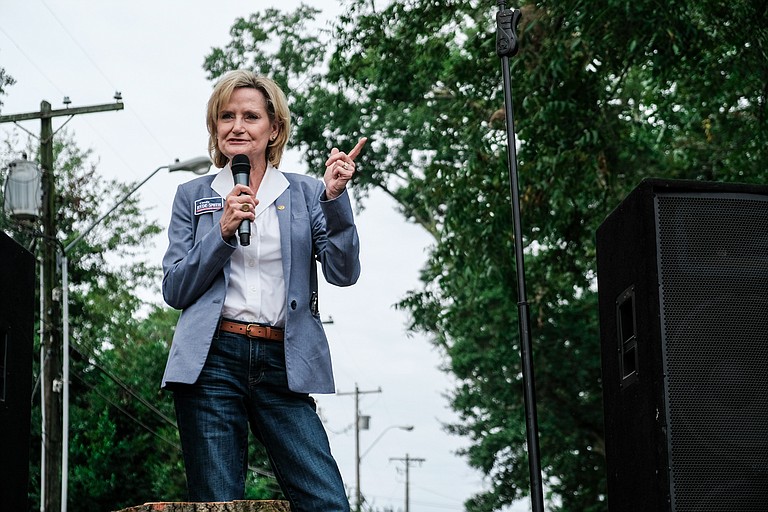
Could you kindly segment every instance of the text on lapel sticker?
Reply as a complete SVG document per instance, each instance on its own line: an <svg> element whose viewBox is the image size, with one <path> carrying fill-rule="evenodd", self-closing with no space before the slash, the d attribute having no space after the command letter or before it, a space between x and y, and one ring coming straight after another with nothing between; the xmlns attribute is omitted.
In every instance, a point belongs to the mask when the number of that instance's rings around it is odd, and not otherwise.
<svg viewBox="0 0 768 512"><path fill-rule="evenodd" d="M195 201L194 206L195 206L194 211L195 215L199 215L212 212L219 210L223 208L223 198L219 197L212 197L210 198L202 198Z"/></svg>

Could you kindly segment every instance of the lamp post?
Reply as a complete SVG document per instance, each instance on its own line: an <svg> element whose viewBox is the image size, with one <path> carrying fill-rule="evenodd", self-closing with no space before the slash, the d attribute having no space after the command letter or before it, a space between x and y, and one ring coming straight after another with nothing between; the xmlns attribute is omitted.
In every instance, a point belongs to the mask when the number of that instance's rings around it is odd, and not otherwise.
<svg viewBox="0 0 768 512"><path fill-rule="evenodd" d="M57 249L54 243L56 239L56 195L54 171L54 136L58 131L53 130L53 119L59 117L71 118L76 115L121 110L125 109L121 97L118 92L114 98L117 103L103 104L72 108L67 101L64 109L53 109L47 100L40 101L40 111L0 116L0 123L25 121L39 119L41 123L40 135L39 158L42 175L42 194L43 199L41 217L43 241L41 252L40 274L42 282L40 330L41 334L41 350L45 355L41 372L41 380L45 388L51 395L45 398L42 405L44 432L43 443L52 449L42 449L42 456L49 458L41 462L41 510L50 512L61 506L58 480L61 461L58 457L59 453L62 413L61 404L54 396L54 375L61 363L61 353L62 344L60 332L56 323L61 313L59 301L54 299L54 280L57 269L56 264Z"/></svg>
<svg viewBox="0 0 768 512"><path fill-rule="evenodd" d="M360 468L362 459L384 435L388 431L396 428L407 431L412 431L415 427L411 425L391 425L383 430L379 435L364 452L356 457L356 465L357 487L356 492L357 496L356 507L356 512L361 512L362 500L360 478ZM357 453L359 453L359 434L357 440Z"/></svg>
<svg viewBox="0 0 768 512"><path fill-rule="evenodd" d="M63 328L63 365L62 376L63 393L62 397L63 407L62 436L62 466L61 489L61 512L67 512L68 462L69 438L69 344L68 260L67 255L71 249L85 237L89 232L103 221L106 217L112 213L143 185L160 171L167 168L169 172L182 171L193 172L200 175L206 174L210 170L211 160L207 157L196 157L188 160L158 167L142 181L116 202L114 206L103 214L59 252L62 276Z"/></svg>

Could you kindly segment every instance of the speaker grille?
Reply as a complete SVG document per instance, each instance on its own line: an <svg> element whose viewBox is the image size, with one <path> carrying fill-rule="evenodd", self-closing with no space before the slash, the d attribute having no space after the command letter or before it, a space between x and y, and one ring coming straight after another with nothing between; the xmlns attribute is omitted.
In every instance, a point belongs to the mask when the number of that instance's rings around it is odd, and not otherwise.
<svg viewBox="0 0 768 512"><path fill-rule="evenodd" d="M663 355L664 359L672 510L679 512L764 511L768 498L768 198L763 195L742 194L671 193L655 195L659 268Z"/></svg>

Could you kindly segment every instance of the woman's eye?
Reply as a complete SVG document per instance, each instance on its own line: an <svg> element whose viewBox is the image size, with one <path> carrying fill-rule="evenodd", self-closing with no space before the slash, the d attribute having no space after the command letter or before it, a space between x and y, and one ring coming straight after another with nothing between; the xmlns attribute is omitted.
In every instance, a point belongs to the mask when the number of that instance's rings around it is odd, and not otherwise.
<svg viewBox="0 0 768 512"><path fill-rule="evenodd" d="M220 119L227 120L231 119L233 118L233 114L225 112L220 114Z"/></svg>

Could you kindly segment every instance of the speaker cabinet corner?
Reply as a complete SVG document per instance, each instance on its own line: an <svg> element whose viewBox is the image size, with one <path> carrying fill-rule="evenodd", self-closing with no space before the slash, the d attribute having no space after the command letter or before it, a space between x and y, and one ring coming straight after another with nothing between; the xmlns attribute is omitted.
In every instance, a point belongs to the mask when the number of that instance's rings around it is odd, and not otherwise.
<svg viewBox="0 0 768 512"><path fill-rule="evenodd" d="M768 261L768 186L665 180L645 180L605 220L597 232L597 264L608 483L609 512L653 511L692 512L765 512L768 508Z"/></svg>

